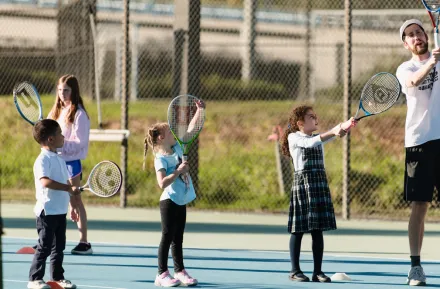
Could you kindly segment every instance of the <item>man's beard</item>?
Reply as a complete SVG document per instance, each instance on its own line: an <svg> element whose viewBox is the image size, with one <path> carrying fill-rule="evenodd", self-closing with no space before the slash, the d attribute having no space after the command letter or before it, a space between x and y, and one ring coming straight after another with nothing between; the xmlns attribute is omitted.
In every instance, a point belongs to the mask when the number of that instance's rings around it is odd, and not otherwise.
<svg viewBox="0 0 440 289"><path fill-rule="evenodd" d="M414 46L415 47L411 50L413 54L418 55L422 55L426 53L427 53L428 49L428 42L426 42L420 45ZM419 47L421 48L418 48Z"/></svg>

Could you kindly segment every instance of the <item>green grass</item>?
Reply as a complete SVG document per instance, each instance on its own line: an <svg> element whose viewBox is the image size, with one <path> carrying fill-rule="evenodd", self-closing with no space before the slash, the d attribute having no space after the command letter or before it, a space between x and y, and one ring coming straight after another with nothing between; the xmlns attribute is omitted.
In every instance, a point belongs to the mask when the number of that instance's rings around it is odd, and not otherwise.
<svg viewBox="0 0 440 289"><path fill-rule="evenodd" d="M290 110L296 103L289 101L251 101L247 102L231 101L207 101L207 118L204 129L199 138L199 169L200 188L197 201L191 205L201 209L265 211L286 211L288 207L288 195L280 195L278 188L276 166L274 154L274 143L267 140L267 136L271 133L273 126L280 124L284 127ZM387 212L406 206L400 201L403 188L403 143L405 107L395 107L384 115L363 119L352 132L350 187L352 206L358 214L368 214L372 212ZM32 165L39 152L39 147L32 137L30 125L18 117L10 97L1 97L0 102L2 113L2 120L0 124L2 184L2 199L9 201L34 201ZM131 134L129 139L128 174L128 206L150 207L158 205L161 190L157 187L151 150L148 154L146 171L142 170L144 135L149 125L159 121L166 121L167 101L150 100L130 103L129 112L129 127ZM340 213L342 196L342 140L335 140L325 145L327 171L336 210ZM116 143L91 142L88 157L84 162L85 178L93 165L104 159L109 159L120 163L120 145ZM325 130L342 121L342 104L322 104L314 106L320 118L320 129ZM104 100L102 107L105 128L120 129L120 104ZM88 195L85 196L87 203L119 205L118 198L102 199ZM93 129L97 127L96 104L86 100L86 107L90 115ZM44 112L49 112L54 96L43 96Z"/></svg>

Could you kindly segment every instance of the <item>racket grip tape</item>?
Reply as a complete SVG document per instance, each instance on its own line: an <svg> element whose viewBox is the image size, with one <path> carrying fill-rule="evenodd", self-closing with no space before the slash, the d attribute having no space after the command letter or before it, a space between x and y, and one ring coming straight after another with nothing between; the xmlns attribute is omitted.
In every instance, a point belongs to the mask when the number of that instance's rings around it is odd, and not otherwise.
<svg viewBox="0 0 440 289"><path fill-rule="evenodd" d="M438 40L439 36L438 38L439 35L437 30L434 34L434 40L435 48L439 48L439 38Z"/></svg>

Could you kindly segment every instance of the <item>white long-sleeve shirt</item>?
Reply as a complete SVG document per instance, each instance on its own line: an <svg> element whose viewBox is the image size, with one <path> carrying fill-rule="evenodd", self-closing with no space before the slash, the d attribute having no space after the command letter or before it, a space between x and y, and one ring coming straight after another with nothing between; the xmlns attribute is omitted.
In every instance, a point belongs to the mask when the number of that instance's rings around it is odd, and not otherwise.
<svg viewBox="0 0 440 289"><path fill-rule="evenodd" d="M324 149L323 144L334 139L333 137L324 142L321 139L320 135L310 136L299 131L288 134L288 141L290 154L293 160L294 166L295 171L299 171L304 169L305 162L304 162L301 148L312 148L321 145L323 154L324 154Z"/></svg>
<svg viewBox="0 0 440 289"><path fill-rule="evenodd" d="M61 125L62 133L65 138L63 147L61 151L61 157L66 161L81 160L86 158L88 151L89 143L90 125L90 121L84 109L79 105L75 115L73 123L66 123L65 119L68 112L71 106L63 108L57 121Z"/></svg>

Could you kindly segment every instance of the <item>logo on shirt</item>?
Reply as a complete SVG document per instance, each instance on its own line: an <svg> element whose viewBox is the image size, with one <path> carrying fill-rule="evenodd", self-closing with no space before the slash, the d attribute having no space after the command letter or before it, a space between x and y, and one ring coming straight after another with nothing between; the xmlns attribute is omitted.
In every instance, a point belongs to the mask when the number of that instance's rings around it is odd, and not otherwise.
<svg viewBox="0 0 440 289"><path fill-rule="evenodd" d="M423 90L432 89L434 82L438 81L438 72L436 69L436 67L434 67L424 80L422 84L418 86L418 90Z"/></svg>

